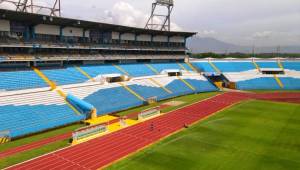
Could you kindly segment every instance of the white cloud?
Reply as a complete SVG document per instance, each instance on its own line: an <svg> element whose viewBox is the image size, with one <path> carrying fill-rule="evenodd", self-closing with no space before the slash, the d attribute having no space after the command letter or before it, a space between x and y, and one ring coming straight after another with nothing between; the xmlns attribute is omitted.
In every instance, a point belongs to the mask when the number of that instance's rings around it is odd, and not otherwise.
<svg viewBox="0 0 300 170"><path fill-rule="evenodd" d="M172 15L172 30L178 30L189 31L198 30L199 34L198 36L215 38L235 44L246 45L258 44L263 46L286 45L300 45L300 12L299 8L300 4L300 0L211 0L175 0L175 6ZM62 2L63 16L67 17L106 22L117 24L140 27L144 27L151 11L151 3L155 0L112 0L100 2L99 0L67 0ZM54 0L38 0L47 2L51 5ZM7 3L4 7L8 8ZM184 28L178 27L178 24Z"/></svg>
<svg viewBox="0 0 300 170"><path fill-rule="evenodd" d="M105 14L103 21L115 24L124 25L143 28L145 25L149 17L149 15L135 8L130 4L126 2L122 1L120 1L116 3L115 4L111 10L107 10L104 12ZM171 23L171 30L181 31L182 30L177 24L173 23ZM161 18L154 18L154 23L161 23L163 22Z"/></svg>
<svg viewBox="0 0 300 170"><path fill-rule="evenodd" d="M35 8L34 6L33 8L33 12L36 13L49 15L51 13L50 9L43 8L39 8L41 7L39 6L48 7L52 8L54 4L54 2L47 2L50 0L46 1L48 0L41 0L37 1L34 1ZM12 3L6 2L1 2L1 0L0 1L0 7L1 9L16 10L16 6ZM18 2L17 0L13 0L10 2ZM28 7L27 9L31 10L32 9ZM29 1L27 5L31 4L29 3ZM27 11L30 12L32 11Z"/></svg>
<svg viewBox="0 0 300 170"><path fill-rule="evenodd" d="M15 9L15 5L14 5L11 3L5 2L1 2L0 0L0 8L3 9L14 10Z"/></svg>
<svg viewBox="0 0 300 170"><path fill-rule="evenodd" d="M200 37L215 37L217 34L218 33L214 30L201 30L200 32L199 30L197 36Z"/></svg>
<svg viewBox="0 0 300 170"><path fill-rule="evenodd" d="M271 37L273 32L271 31L264 31L260 32L255 32L252 36L253 39L266 39Z"/></svg>

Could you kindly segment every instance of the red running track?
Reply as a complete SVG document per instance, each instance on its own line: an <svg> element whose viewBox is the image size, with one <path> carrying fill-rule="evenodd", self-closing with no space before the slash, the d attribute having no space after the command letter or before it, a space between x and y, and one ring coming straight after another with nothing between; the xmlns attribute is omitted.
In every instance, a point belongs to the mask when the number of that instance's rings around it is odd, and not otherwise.
<svg viewBox="0 0 300 170"><path fill-rule="evenodd" d="M72 132L68 132L70 133L67 133L51 137L47 138L48 139L43 139L39 141L34 142L20 146L6 150L7 151L0 152L0 159L4 158L20 153L31 150L36 149L49 144L59 141L67 139L72 137ZM129 118L135 118L137 117L139 113L133 113L126 116ZM119 119L115 119L108 122L102 124L111 124L115 123L119 121ZM161 105L160 108L162 109L168 107L170 107L166 105Z"/></svg>
<svg viewBox="0 0 300 170"><path fill-rule="evenodd" d="M26 151L35 149L48 144L58 141L67 139L71 137L72 136L72 132L64 134L60 135L59 135L45 139L20 146L6 150L7 151L0 152L0 159L10 156L11 156L18 153L24 152Z"/></svg>
<svg viewBox="0 0 300 170"><path fill-rule="evenodd" d="M273 93L266 93L256 94L252 94L251 97L256 99L265 100L281 102L296 103L300 104L300 93L290 92L277 92Z"/></svg>
<svg viewBox="0 0 300 170"><path fill-rule="evenodd" d="M34 170L39 169L39 170L52 169L97 169L109 165L109 164L143 148L183 128L185 124L189 125L195 123L200 120L236 103L248 98L247 95L239 93L226 93L214 97L183 108L140 124L135 125L107 135L81 144L48 154L43 156L23 163L9 168L10 169L30 169ZM150 124L154 124L154 130L150 129Z"/></svg>

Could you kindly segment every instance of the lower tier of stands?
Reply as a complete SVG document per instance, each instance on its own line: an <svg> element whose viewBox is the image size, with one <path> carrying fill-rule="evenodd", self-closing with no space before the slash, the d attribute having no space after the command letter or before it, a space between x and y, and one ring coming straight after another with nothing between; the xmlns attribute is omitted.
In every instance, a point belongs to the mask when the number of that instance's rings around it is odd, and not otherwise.
<svg viewBox="0 0 300 170"><path fill-rule="evenodd" d="M64 99L55 92L49 91L41 91L43 92L38 92L8 96L0 96L0 131L9 131L10 135L12 138L26 135L42 131L64 125L79 121L85 119L85 116L76 114L65 102Z"/></svg>
<svg viewBox="0 0 300 170"><path fill-rule="evenodd" d="M288 71L283 75L265 75L260 73L248 71L249 72L231 73L226 73L224 74L227 79L231 82L235 82L236 84L236 88L240 90L299 90L300 88L300 74L295 71Z"/></svg>
<svg viewBox="0 0 300 170"><path fill-rule="evenodd" d="M280 79L284 86L284 89L291 90L299 90L300 88L300 78L295 78L287 77L283 77L285 78L280 78Z"/></svg>
<svg viewBox="0 0 300 170"><path fill-rule="evenodd" d="M69 89L65 89L68 93L72 94L77 97L93 105L97 110L98 115L102 115L108 113L112 113L118 111L127 109L132 107L139 106L144 104L144 101L139 100L139 99L124 88L121 85L117 84L110 84L106 85L100 85L86 86L75 88Z"/></svg>
<svg viewBox="0 0 300 170"><path fill-rule="evenodd" d="M262 90L267 89L274 90L278 90L282 89L274 78L270 77L265 77L261 78L258 78L242 81L237 82L236 85L237 89L244 90Z"/></svg>
<svg viewBox="0 0 300 170"><path fill-rule="evenodd" d="M108 84L104 85L94 84L78 87L63 89L67 92L75 96L80 98L94 106L97 110L99 115L116 112L134 107L143 105L147 100L147 99L155 97L157 100L161 100L178 96L195 93L211 91L217 91L217 88L211 84L202 75L190 75L180 77L154 76L156 77L141 79L134 79L131 81L122 83L125 85L117 83ZM9 96L0 96L0 131L9 130L12 138L38 132L59 126L79 121L85 119L85 115L78 114L67 105L63 98L53 91L43 91ZM135 95L124 87L125 86L137 94ZM141 98L137 97L138 94Z"/></svg>
<svg viewBox="0 0 300 170"><path fill-rule="evenodd" d="M90 85L78 87L70 88L65 88L64 90L69 93L74 95L87 102L93 105L97 110L98 115L102 115L128 109L129 108L140 106L146 103L149 99L153 98L158 101L174 97L201 92L215 91L219 90L215 86L209 83L207 79L200 75L193 75L191 76L182 76L180 80L178 77L174 77L158 76L140 79L134 79L128 82L125 82L121 84L117 83L108 84L102 85ZM189 87L187 84L188 84L194 88Z"/></svg>

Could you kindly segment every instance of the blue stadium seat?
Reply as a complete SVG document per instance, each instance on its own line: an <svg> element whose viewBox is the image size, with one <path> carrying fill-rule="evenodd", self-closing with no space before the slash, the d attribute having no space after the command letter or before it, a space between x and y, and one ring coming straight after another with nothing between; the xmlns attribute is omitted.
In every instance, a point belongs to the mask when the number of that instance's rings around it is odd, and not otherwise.
<svg viewBox="0 0 300 170"><path fill-rule="evenodd" d="M153 64L149 64L159 72L162 72L163 70L174 69L182 70L182 68L176 63L151 63Z"/></svg>
<svg viewBox="0 0 300 170"><path fill-rule="evenodd" d="M169 89L173 92L173 93L175 96L179 96L195 93L195 91L194 91L188 87L181 81L176 79L177 80L174 80L165 87Z"/></svg>
<svg viewBox="0 0 300 170"><path fill-rule="evenodd" d="M45 130L72 123L85 119L85 115L76 115L73 110L66 105L37 105L33 106L27 105L20 106L12 105L8 105L4 106L0 106L0 131L9 130L12 138L17 137L39 132Z"/></svg>
<svg viewBox="0 0 300 170"><path fill-rule="evenodd" d="M207 92L218 91L218 90L214 85L207 81L192 79L185 79L188 83L192 85L196 90L196 92Z"/></svg>
<svg viewBox="0 0 300 170"><path fill-rule="evenodd" d="M194 66L200 70L204 72L210 73L214 73L215 71L211 65L207 62L194 62L192 63L193 65Z"/></svg>
<svg viewBox="0 0 300 170"><path fill-rule="evenodd" d="M284 77L280 77L280 79L284 86L284 89L291 90L299 90L300 88L300 79L296 78Z"/></svg>
<svg viewBox="0 0 300 170"><path fill-rule="evenodd" d="M244 81L240 81L236 83L237 89L244 90L280 90L281 88L273 77L266 77L262 78L258 78Z"/></svg>
<svg viewBox="0 0 300 170"><path fill-rule="evenodd" d="M275 68L279 69L279 66L277 62L256 62L260 68Z"/></svg>
<svg viewBox="0 0 300 170"><path fill-rule="evenodd" d="M166 92L166 91L161 88L156 87L152 87L139 85L130 85L130 88L140 95L145 99L148 99L152 97L157 97L157 100L161 100L169 98L174 97L174 94L170 94Z"/></svg>
<svg viewBox="0 0 300 170"><path fill-rule="evenodd" d="M42 70L42 71L50 80L55 82L58 85L66 85L71 84L82 83L88 81L89 79L73 67L66 67L68 68L60 69L46 70Z"/></svg>
<svg viewBox="0 0 300 170"><path fill-rule="evenodd" d="M130 76L134 77L149 76L154 75L153 71L152 71L144 64L123 64L119 66L124 69Z"/></svg>
<svg viewBox="0 0 300 170"><path fill-rule="evenodd" d="M82 69L90 75L90 76L95 78L96 77L100 75L111 74L123 74L122 72L117 69L112 65L87 65L85 66L81 66Z"/></svg>
<svg viewBox="0 0 300 170"><path fill-rule="evenodd" d="M48 85L33 71L16 71L14 72L0 72L0 91L7 90L5 91L18 90L34 88L47 87Z"/></svg>
<svg viewBox="0 0 300 170"><path fill-rule="evenodd" d="M83 100L93 105L97 110L98 115L101 115L111 113L118 111L125 110L134 107L139 106L144 104L144 102L140 100L135 96L126 90L122 87L118 87L114 88L102 89L84 98Z"/></svg>
<svg viewBox="0 0 300 170"><path fill-rule="evenodd" d="M213 62L218 69L222 72L240 72L252 70L256 69L253 63L251 62Z"/></svg>
<svg viewBox="0 0 300 170"><path fill-rule="evenodd" d="M299 71L300 71L300 62L292 62L286 61L288 62L282 62L283 67L286 69L294 70Z"/></svg>
<svg viewBox="0 0 300 170"><path fill-rule="evenodd" d="M193 71L193 70L189 65L185 63L180 63L189 71Z"/></svg>

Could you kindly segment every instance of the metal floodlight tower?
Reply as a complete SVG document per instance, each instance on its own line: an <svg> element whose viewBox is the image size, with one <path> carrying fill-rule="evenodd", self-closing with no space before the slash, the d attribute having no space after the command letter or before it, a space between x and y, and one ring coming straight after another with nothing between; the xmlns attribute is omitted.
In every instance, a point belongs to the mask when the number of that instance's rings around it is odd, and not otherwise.
<svg viewBox="0 0 300 170"><path fill-rule="evenodd" d="M14 10L20 12L34 13L38 13L42 10L44 10L49 11L48 15L50 16L54 16L59 17L61 16L61 0L54 0L54 4L52 7L39 5L34 4L33 0L0 0L0 9L2 3L8 3L13 5L14 6Z"/></svg>
<svg viewBox="0 0 300 170"><path fill-rule="evenodd" d="M145 29L155 29L163 31L170 31L171 29L171 15L174 5L174 1L172 0L157 0L153 3L152 4L152 10L151 15L146 24ZM164 7L167 9L167 14L158 14L156 10L157 8L157 6ZM162 20L162 22L158 23L158 21L155 21L155 18L161 18Z"/></svg>

